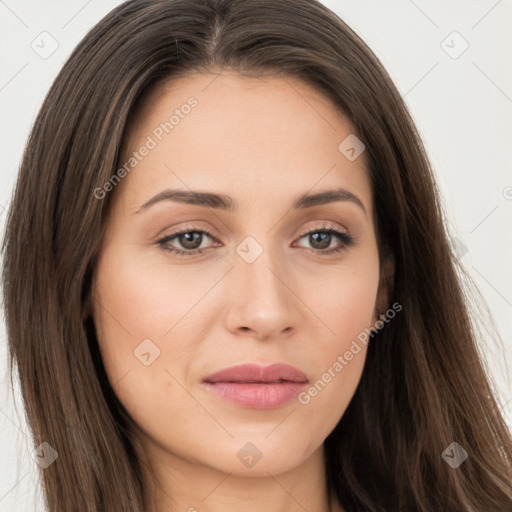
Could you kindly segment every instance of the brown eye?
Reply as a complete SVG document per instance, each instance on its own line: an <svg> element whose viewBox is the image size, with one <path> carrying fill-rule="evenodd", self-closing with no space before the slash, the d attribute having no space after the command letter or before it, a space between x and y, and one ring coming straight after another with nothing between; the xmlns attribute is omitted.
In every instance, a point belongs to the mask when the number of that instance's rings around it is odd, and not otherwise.
<svg viewBox="0 0 512 512"><path fill-rule="evenodd" d="M333 226L328 227L324 226L322 227L318 227L304 234L300 239L306 238L312 249L320 253L328 254L340 251L346 249L355 244L354 238L348 234L341 231ZM336 241L337 238L338 242L334 247L331 247L332 243Z"/></svg>
<svg viewBox="0 0 512 512"><path fill-rule="evenodd" d="M193 230L189 229L187 230L174 233L163 238L157 241L157 244L165 251L183 256L198 254L202 252L208 247L200 247L206 238L214 238L209 234L202 230Z"/></svg>

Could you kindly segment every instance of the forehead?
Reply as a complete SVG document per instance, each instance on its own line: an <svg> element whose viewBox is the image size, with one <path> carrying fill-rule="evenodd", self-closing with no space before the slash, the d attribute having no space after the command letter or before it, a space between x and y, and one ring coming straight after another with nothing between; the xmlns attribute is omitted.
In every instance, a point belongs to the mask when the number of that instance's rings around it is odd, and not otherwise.
<svg viewBox="0 0 512 512"><path fill-rule="evenodd" d="M132 162L131 170L116 191L128 208L133 209L146 197L164 187L213 191L240 197L240 201L262 194L267 198L294 197L310 190L341 186L354 191L371 211L371 186L366 168L364 151L355 161L350 161L340 149L340 144L354 133L353 125L334 103L310 85L294 77L243 77L233 73L223 72L218 74L192 74L162 83L141 102L128 129L119 165ZM144 156L135 162L133 155L145 146L152 148Z"/></svg>

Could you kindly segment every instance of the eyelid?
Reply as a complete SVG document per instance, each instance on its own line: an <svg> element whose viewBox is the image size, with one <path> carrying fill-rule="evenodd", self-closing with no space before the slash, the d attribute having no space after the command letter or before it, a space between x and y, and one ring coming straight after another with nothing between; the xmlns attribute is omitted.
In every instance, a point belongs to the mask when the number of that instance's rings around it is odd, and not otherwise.
<svg viewBox="0 0 512 512"><path fill-rule="evenodd" d="M202 228L198 225L187 224L187 225L176 228L174 228L169 232L164 234L159 234L154 238L155 242L164 238L169 238L175 236L179 234L190 232L190 231L203 233L212 237L217 237L217 238L221 236L219 232L215 228L211 226Z"/></svg>
<svg viewBox="0 0 512 512"><path fill-rule="evenodd" d="M307 228L298 235L298 238L301 238L311 233L312 231L323 230L327 231L332 230L340 232L347 235L350 235L350 232L344 228L336 224L331 221L317 221L317 223Z"/></svg>

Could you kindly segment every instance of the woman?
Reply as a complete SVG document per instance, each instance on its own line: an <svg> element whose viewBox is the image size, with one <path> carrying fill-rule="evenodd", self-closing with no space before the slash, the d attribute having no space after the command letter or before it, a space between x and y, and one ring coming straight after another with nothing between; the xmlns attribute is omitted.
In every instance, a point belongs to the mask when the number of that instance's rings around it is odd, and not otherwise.
<svg viewBox="0 0 512 512"><path fill-rule="evenodd" d="M42 480L49 511L228 511L237 509L279 511L512 511L512 443L477 352L477 329L466 304L443 222L442 209L428 159L405 104L374 54L338 17L316 1L133 0L111 11L80 43L53 84L36 121L23 158L4 240L4 293L11 362L17 366L28 419L42 464Z"/></svg>

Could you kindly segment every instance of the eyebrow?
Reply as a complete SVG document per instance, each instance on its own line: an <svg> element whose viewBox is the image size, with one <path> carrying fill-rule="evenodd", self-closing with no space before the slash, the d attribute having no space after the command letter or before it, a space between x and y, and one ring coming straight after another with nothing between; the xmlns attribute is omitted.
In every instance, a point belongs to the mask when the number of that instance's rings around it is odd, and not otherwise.
<svg viewBox="0 0 512 512"><path fill-rule="evenodd" d="M138 214L155 204L164 201L169 201L229 211L235 211L238 207L236 202L229 195L207 192L190 190L186 191L182 190L177 190L167 189L152 197L146 202L134 213ZM308 208L335 202L352 202L361 208L365 214L367 213L363 203L355 194L343 188L337 188L314 193L306 193L298 197L292 205L292 209L296 210Z"/></svg>

